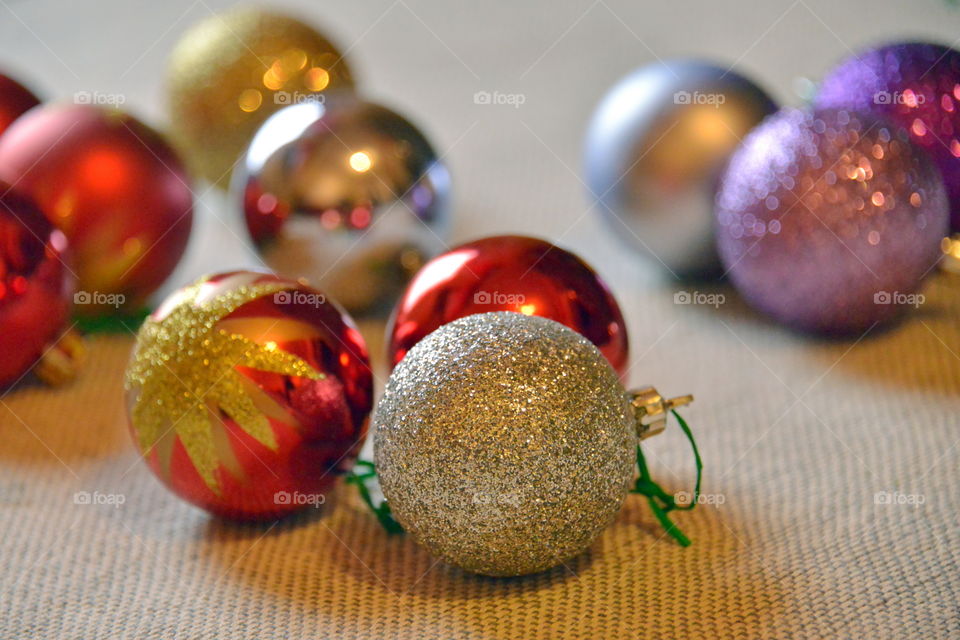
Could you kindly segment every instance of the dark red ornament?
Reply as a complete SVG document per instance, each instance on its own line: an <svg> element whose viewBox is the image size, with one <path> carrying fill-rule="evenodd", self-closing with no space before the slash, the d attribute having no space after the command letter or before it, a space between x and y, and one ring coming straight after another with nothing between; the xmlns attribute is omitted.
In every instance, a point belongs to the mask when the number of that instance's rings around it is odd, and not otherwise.
<svg viewBox="0 0 960 640"><path fill-rule="evenodd" d="M27 89L17 82L7 76L0 74L0 135L4 132L14 121L27 111L40 103L39 99Z"/></svg>
<svg viewBox="0 0 960 640"><path fill-rule="evenodd" d="M41 357L65 330L69 315L73 284L71 272L64 261L68 243L63 233L53 227L33 202L11 189L8 185L0 183L0 386L6 386L16 381L37 363Z"/></svg>
<svg viewBox="0 0 960 640"><path fill-rule="evenodd" d="M70 243L79 280L77 312L83 315L105 315L121 309L136 311L175 268L185 250L192 222L192 196L187 176L175 154L159 134L129 115L94 105L46 105L23 116L0 138L0 177L31 196L54 224L64 231Z"/></svg>
<svg viewBox="0 0 960 640"><path fill-rule="evenodd" d="M495 236L464 244L433 259L422 268L411 282L395 308L388 331L388 359L395 366L417 342L442 325L467 315L498 311L511 311L544 317L557 321L582 334L597 346L621 377L625 375L628 364L628 343L627 330L618 304L605 284L593 270L577 256L546 241L522 236Z"/></svg>

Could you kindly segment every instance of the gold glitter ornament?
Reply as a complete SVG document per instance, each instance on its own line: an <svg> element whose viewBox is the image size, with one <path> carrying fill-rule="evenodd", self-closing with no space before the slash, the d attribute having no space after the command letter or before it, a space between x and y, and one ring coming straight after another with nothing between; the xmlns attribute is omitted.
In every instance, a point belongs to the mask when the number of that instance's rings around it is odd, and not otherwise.
<svg viewBox="0 0 960 640"><path fill-rule="evenodd" d="M393 371L375 415L375 460L383 493L398 523L433 554L468 571L493 576L522 575L547 570L583 552L613 520L632 485L638 438L661 431L668 409L691 400L690 396L668 402L651 389L629 395L600 351L583 337L553 320L509 312L472 315L442 326L418 343Z"/></svg>
<svg viewBox="0 0 960 640"><path fill-rule="evenodd" d="M298 102L323 100L323 92L340 89L353 89L354 82L346 62L333 44L307 24L289 16L253 8L242 8L211 16L196 24L183 35L170 57L167 79L167 98L172 140L184 156L191 170L211 182L225 187L232 169L257 129L270 115L281 108Z"/></svg>

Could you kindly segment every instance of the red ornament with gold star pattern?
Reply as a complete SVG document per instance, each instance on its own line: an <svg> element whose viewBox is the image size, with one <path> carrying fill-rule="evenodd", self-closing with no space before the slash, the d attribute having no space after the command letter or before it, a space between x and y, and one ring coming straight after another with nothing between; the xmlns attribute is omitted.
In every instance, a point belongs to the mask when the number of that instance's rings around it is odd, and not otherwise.
<svg viewBox="0 0 960 640"><path fill-rule="evenodd" d="M67 242L62 232L54 228L34 204L5 184L0 183L0 388L12 384L38 363L44 365L38 372L48 370L60 351L51 347L66 333L74 280L66 261Z"/></svg>
<svg viewBox="0 0 960 640"><path fill-rule="evenodd" d="M147 319L142 328L125 378L132 435L149 466L174 493L214 514L238 520L270 520L323 503L339 477L350 469L364 438L372 402L372 377L365 343L349 317L321 293L293 281L262 273L243 271L215 275L175 292Z"/></svg>
<svg viewBox="0 0 960 640"><path fill-rule="evenodd" d="M577 256L546 241L522 236L495 236L467 243L435 258L426 264L410 283L395 309L388 330L388 359L395 366L416 343L442 325L468 315L499 311L511 311L553 319L578 332L595 344L618 373L624 377L628 364L628 345L627 330L618 304L605 284L593 270Z"/></svg>
<svg viewBox="0 0 960 640"><path fill-rule="evenodd" d="M39 99L31 92L19 83L7 76L0 74L0 135L4 132L13 122L27 111L40 103Z"/></svg>
<svg viewBox="0 0 960 640"><path fill-rule="evenodd" d="M187 177L176 155L159 134L126 113L94 106L57 104L35 109L17 120L0 139L0 177L34 198L49 219L65 233L70 242L79 279L77 313L88 316L115 313L118 309L133 311L142 306L149 295L158 288L177 265L185 249L192 223L192 195Z"/></svg>

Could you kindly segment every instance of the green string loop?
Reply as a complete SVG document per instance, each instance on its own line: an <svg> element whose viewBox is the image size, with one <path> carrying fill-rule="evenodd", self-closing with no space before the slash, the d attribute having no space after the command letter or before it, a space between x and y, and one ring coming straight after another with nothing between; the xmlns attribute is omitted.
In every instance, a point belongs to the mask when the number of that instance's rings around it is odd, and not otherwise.
<svg viewBox="0 0 960 640"><path fill-rule="evenodd" d="M637 466L640 474L630 492L645 496L651 509L661 526L682 546L686 547L692 544L691 540L673 523L668 514L672 511L688 511L693 509L698 502L701 485L703 464L696 443L691 430L685 420L674 410L670 410L690 443L694 455L696 467L696 478L694 491L690 503L686 505L677 504L675 497L667 492L653 480L650 473L640 445L637 445Z"/></svg>
<svg viewBox="0 0 960 640"><path fill-rule="evenodd" d="M374 514L383 528L391 535L403 532L403 528L393 517L386 500L381 501L380 505L375 505L368 487L367 483L376 478L376 469L373 462L362 460L357 460L354 468L346 477L346 483L356 486L362 500ZM356 469L363 469L359 473Z"/></svg>

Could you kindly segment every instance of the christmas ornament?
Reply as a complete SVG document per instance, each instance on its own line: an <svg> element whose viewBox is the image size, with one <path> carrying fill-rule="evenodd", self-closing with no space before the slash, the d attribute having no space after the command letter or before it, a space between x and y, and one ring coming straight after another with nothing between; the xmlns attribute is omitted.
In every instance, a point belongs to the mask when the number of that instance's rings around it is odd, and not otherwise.
<svg viewBox="0 0 960 640"><path fill-rule="evenodd" d="M597 346L622 378L628 368L628 343L626 326L616 300L596 273L578 257L546 241L520 236L497 236L464 244L433 259L413 279L395 308L387 333L390 363L394 365L420 340L443 324L467 315L496 311L511 311L551 318L582 334Z"/></svg>
<svg viewBox="0 0 960 640"><path fill-rule="evenodd" d="M173 141L184 154L192 171L212 183L225 185L230 173L257 129L272 113L288 105L305 101L322 101L326 90L352 89L353 81L348 65L331 42L308 25L292 17L256 8L242 8L211 16L188 30L177 44L170 58L167 80L168 107Z"/></svg>
<svg viewBox="0 0 960 640"><path fill-rule="evenodd" d="M75 299L77 313L88 316L136 310L175 268L185 250L192 222L192 196L187 178L175 154L156 132L127 114L94 106L57 104L35 109L21 118L0 138L0 177L33 196L46 215L69 238L79 281Z"/></svg>
<svg viewBox="0 0 960 640"><path fill-rule="evenodd" d="M923 276L937 263L940 241L948 229L948 203L939 173L923 151L912 144L904 130L868 115L840 110L800 111L786 108L754 130L731 160L717 197L718 248L733 282L749 303L788 325L805 330L830 333L861 332L917 302L916 291Z"/></svg>
<svg viewBox="0 0 960 640"><path fill-rule="evenodd" d="M669 408L691 401L691 396L667 401L650 388L629 396L602 354L586 338L552 320L508 311L472 315L446 324L419 342L394 369L375 415L375 459L384 496L399 524L430 552L469 571L493 576L524 575L553 567L583 552L614 518L632 483L637 438L661 431ZM651 489L645 463L634 491L650 496L667 495L658 487ZM665 512L677 506L669 496L655 509L672 530Z"/></svg>
<svg viewBox="0 0 960 640"><path fill-rule="evenodd" d="M675 275L683 277L719 274L719 265L714 246L712 214L716 183L725 162L747 132L777 107L762 89L731 70L696 61L673 61L648 65L627 76L609 91L594 113L586 138L584 166L591 199L617 235L625 238L636 249L660 262Z"/></svg>
<svg viewBox="0 0 960 640"><path fill-rule="evenodd" d="M296 282L261 273L243 271L210 276L173 294L143 323L126 376L129 412L134 439L150 467L175 494L219 516L245 520L273 519L312 505L320 505L338 477L348 470L363 439L372 402L372 379L364 341L348 316L322 294Z"/></svg>
<svg viewBox="0 0 960 640"><path fill-rule="evenodd" d="M310 278L354 313L389 309L413 274L432 256L443 250L448 220L449 174L422 133L403 117L386 108L342 94L325 102L290 106L271 117L257 133L235 178L235 197L241 201L250 234L268 265L277 272Z"/></svg>
<svg viewBox="0 0 960 640"><path fill-rule="evenodd" d="M0 74L0 135L4 132L17 118L30 109L40 103L39 99L27 89L10 77Z"/></svg>
<svg viewBox="0 0 960 640"><path fill-rule="evenodd" d="M815 101L818 108L834 108L872 112L906 128L912 141L929 152L943 175L951 207L952 230L960 232L960 51L929 43L909 42L893 44L864 51L842 62L825 76Z"/></svg>
<svg viewBox="0 0 960 640"><path fill-rule="evenodd" d="M74 283L72 273L66 262L67 239L50 224L33 202L11 189L9 185L0 183L0 388L16 382L31 368L44 380L51 383L63 382L73 376L81 351L80 339L67 328Z"/></svg>

